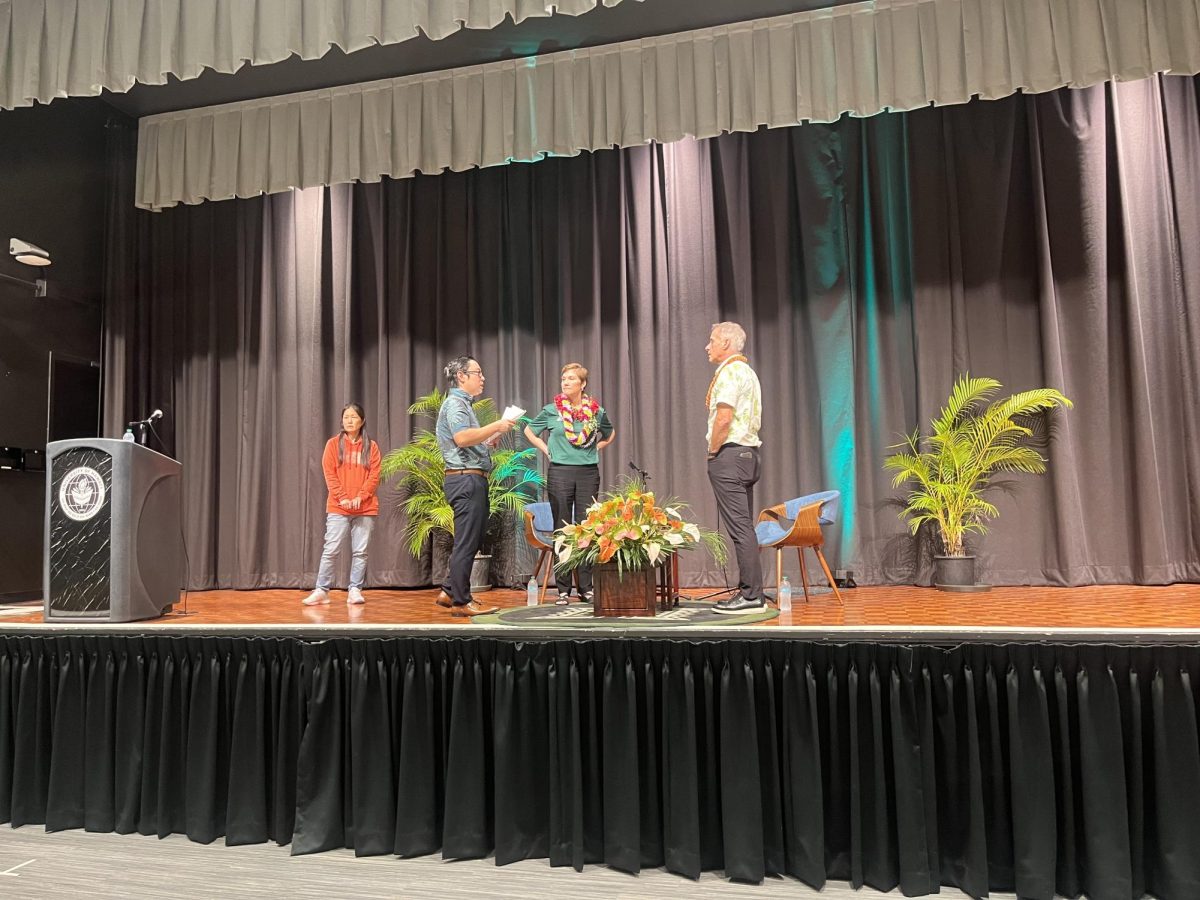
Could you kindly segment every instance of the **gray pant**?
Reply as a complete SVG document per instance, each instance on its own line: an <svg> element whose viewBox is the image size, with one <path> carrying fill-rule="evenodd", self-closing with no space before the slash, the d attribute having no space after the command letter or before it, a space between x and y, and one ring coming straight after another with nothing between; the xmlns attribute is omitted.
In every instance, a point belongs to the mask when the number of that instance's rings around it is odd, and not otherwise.
<svg viewBox="0 0 1200 900"><path fill-rule="evenodd" d="M317 589L328 592L332 586L335 565L348 531L350 536L351 550L351 565L349 587L361 589L364 582L367 563L367 552L376 516L356 515L344 515L336 513L327 513L325 539L316 584Z"/></svg>
<svg viewBox="0 0 1200 900"><path fill-rule="evenodd" d="M708 463L708 475L714 491L721 521L725 526L733 545L738 566L739 592L749 600L763 598L763 581L759 550L754 527L753 490L760 477L761 461L759 448L748 447L726 443Z"/></svg>

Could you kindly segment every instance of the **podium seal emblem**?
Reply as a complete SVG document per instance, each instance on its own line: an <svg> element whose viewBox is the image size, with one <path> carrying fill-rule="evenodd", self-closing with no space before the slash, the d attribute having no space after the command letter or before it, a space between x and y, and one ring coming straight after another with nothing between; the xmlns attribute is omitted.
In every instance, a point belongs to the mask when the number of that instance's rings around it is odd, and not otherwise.
<svg viewBox="0 0 1200 900"><path fill-rule="evenodd" d="M105 498L105 486L102 476L93 468L86 466L79 466L69 471L61 481L58 493L59 506L66 516L75 521L85 521L94 517L103 505Z"/></svg>

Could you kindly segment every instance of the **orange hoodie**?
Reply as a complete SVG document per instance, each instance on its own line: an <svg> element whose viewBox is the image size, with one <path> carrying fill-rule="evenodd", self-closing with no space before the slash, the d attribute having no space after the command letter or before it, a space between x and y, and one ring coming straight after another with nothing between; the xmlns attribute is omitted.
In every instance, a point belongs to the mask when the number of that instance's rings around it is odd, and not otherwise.
<svg viewBox="0 0 1200 900"><path fill-rule="evenodd" d="M322 459L322 466L328 489L327 512L350 516L357 515L378 516L379 503L375 493L380 477L381 455L376 441L370 441L369 459L365 467L360 461L363 443L361 435L356 441L345 440L342 463L338 464L338 442L342 435L335 436L326 443ZM340 504L340 500L362 498L360 508L356 510L343 508Z"/></svg>

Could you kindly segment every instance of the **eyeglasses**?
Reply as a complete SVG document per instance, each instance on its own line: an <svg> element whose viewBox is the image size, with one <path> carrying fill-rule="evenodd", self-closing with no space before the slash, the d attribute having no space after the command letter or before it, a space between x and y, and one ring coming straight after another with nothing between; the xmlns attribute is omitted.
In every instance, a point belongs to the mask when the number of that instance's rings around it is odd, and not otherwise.
<svg viewBox="0 0 1200 900"><path fill-rule="evenodd" d="M477 375L482 376L483 374L481 369L476 369L472 370L468 369L469 370L463 370L462 374L469 376Z"/></svg>

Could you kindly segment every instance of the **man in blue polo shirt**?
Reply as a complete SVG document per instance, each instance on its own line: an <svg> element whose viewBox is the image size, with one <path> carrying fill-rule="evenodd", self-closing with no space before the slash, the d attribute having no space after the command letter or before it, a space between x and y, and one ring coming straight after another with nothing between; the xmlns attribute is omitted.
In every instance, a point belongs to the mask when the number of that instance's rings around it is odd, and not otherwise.
<svg viewBox="0 0 1200 900"><path fill-rule="evenodd" d="M480 426L472 405L472 400L482 394L485 380L480 364L472 357L463 356L452 360L443 371L451 386L440 409L435 432L445 463L445 493L454 515L454 544L449 563L448 575L436 600L438 606L450 608L452 616L471 617L496 611L497 607L486 607L474 601L469 591L472 562L482 543L489 511L488 475L492 467L490 451L502 435L512 429L514 422L503 418L486 426Z"/></svg>

